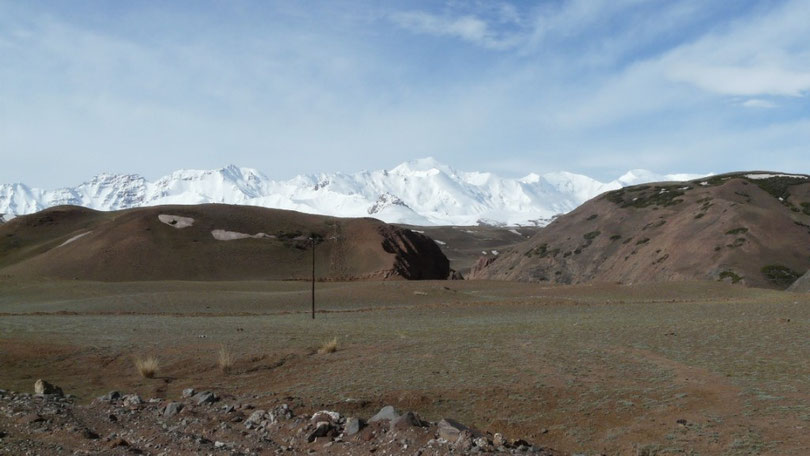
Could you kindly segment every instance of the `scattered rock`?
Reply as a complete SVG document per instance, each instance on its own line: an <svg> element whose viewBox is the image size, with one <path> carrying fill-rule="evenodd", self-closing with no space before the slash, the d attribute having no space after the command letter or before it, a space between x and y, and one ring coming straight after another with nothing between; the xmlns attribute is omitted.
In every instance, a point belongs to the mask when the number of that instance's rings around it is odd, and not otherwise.
<svg viewBox="0 0 810 456"><path fill-rule="evenodd" d="M108 402L112 402L121 398L121 393L118 391L111 391L106 394L98 398L101 401Z"/></svg>
<svg viewBox="0 0 810 456"><path fill-rule="evenodd" d="M142 399L138 394L129 394L124 396L123 397L123 406L128 407L138 406L144 403Z"/></svg>
<svg viewBox="0 0 810 456"><path fill-rule="evenodd" d="M356 434L362 429L362 424L361 420L355 417L350 417L346 419L344 430L344 434L347 436L351 436Z"/></svg>
<svg viewBox="0 0 810 456"><path fill-rule="evenodd" d="M310 443L315 441L319 437L326 437L329 433L329 432L334 430L333 425L326 421L318 422L314 430L308 435L307 440Z"/></svg>
<svg viewBox="0 0 810 456"><path fill-rule="evenodd" d="M467 432L470 437L478 437L482 435L478 432L473 430L455 420L449 418L445 418L438 423L438 430L437 428L438 437L450 442L457 442L462 433Z"/></svg>
<svg viewBox="0 0 810 456"><path fill-rule="evenodd" d="M218 399L214 393L206 391L200 392L193 396L193 400L194 399L198 405L209 404L216 402Z"/></svg>
<svg viewBox="0 0 810 456"><path fill-rule="evenodd" d="M501 433L495 433L493 437L493 438L492 442L495 447L500 447L504 446L507 442L506 441Z"/></svg>
<svg viewBox="0 0 810 456"><path fill-rule="evenodd" d="M312 422L328 421L332 424L337 424L341 422L341 416L338 412L328 411L323 410L325 411L320 411L314 414L311 419Z"/></svg>
<svg viewBox="0 0 810 456"><path fill-rule="evenodd" d="M478 437L473 439L473 442L474 446L484 449L487 449L491 447L489 440L484 437Z"/></svg>
<svg viewBox="0 0 810 456"><path fill-rule="evenodd" d="M395 407L389 405L384 407L376 414L368 420L370 424L371 423L383 420L392 420L400 416L399 415L394 408Z"/></svg>
<svg viewBox="0 0 810 456"><path fill-rule="evenodd" d="M555 453L531 446L523 441L508 442L499 434L487 436L449 419L436 423L424 421L414 412L398 413L392 406L384 407L376 416L377 424L364 429L364 421L356 417L345 417L334 411L322 410L310 415L295 415L287 404L261 402L265 407L260 411L247 403L262 396L228 397L233 405L218 407L196 407L197 400L210 404L212 393L204 392L193 395L185 401L143 402L137 394L110 393L88 404L81 404L51 395L40 396L29 394L4 393L0 398L0 446L4 454L64 454L65 448L78 447L76 454L148 454L168 456L172 454L280 454L304 454L311 453L341 455L372 454L389 455L403 454L428 455L513 453L529 452L549 456ZM306 403L297 398L285 397L284 399L305 408ZM7 438L6 433L24 438ZM275 417L289 421L279 424Z"/></svg>
<svg viewBox="0 0 810 456"><path fill-rule="evenodd" d="M63 396L64 394L61 388L46 381L42 379L38 379L34 385L34 390L35 394L48 395L52 395Z"/></svg>
<svg viewBox="0 0 810 456"><path fill-rule="evenodd" d="M265 418L266 412L263 410L255 410L245 421L245 425L253 425L261 423Z"/></svg>
<svg viewBox="0 0 810 456"><path fill-rule="evenodd" d="M179 413L183 409L184 405L179 402L171 402L165 406L164 413L163 412L164 417L170 417L175 415Z"/></svg>
<svg viewBox="0 0 810 456"><path fill-rule="evenodd" d="M182 397L185 398L189 398L195 395L196 393L196 391L192 388L187 388L182 391Z"/></svg>
<svg viewBox="0 0 810 456"><path fill-rule="evenodd" d="M422 426L422 422L413 412L408 412L404 414L395 418L390 421L390 431L397 431L406 430L410 428Z"/></svg>

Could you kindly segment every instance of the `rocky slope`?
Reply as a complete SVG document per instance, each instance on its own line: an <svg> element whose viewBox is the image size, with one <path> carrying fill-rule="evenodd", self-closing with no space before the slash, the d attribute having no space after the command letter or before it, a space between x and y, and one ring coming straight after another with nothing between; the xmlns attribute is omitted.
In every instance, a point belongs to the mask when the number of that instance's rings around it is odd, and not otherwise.
<svg viewBox="0 0 810 456"><path fill-rule="evenodd" d="M302 454L356 455L379 454L439 455L450 454L529 454L552 456L560 454L519 440L507 440L499 434L487 434L467 427L451 419L445 419L437 423L425 421L413 412L401 413L389 406L367 420L330 411L300 412L299 407L307 408L300 399L289 397L283 400L255 402L258 396L242 397L188 389L174 401L156 398L145 400L136 394L110 393L86 405L80 405L59 391L49 391L45 394L23 394L0 390L0 454L21 455L109 454L182 455L208 454L239 455Z"/></svg>
<svg viewBox="0 0 810 456"><path fill-rule="evenodd" d="M32 188L22 183L0 185L0 212L15 215L28 214L59 205L73 205L106 211L158 205L179 204L227 203L293 210L301 212L344 217L373 217L387 222L420 225L545 225L555 215L567 212L599 193L628 185L684 175L661 176L644 170L633 170L613 181L604 183L582 175L564 172L539 175L533 173L519 179L503 178L492 173L459 171L430 158L403 163L389 170L366 171L355 173L326 173L298 176L290 180L276 181L253 169L230 166L216 170L179 170L151 182L139 175L119 174L102 174L74 187L51 190Z"/></svg>
<svg viewBox="0 0 810 456"><path fill-rule="evenodd" d="M0 275L27 278L36 277L112 281L151 280L220 280L309 279L312 267L311 238L315 243L316 276L319 280L384 279L446 279L450 273L448 260L433 240L417 232L389 225L374 219L343 219L254 207L223 205L200 205L196 206L163 206L112 212L100 212L78 207L64 206L17 218L0 226Z"/></svg>
<svg viewBox="0 0 810 456"><path fill-rule="evenodd" d="M471 275L476 278L577 283L596 281L641 282L697 279L720 280L752 286L786 288L810 268L810 176L749 171L684 182L671 182L636 186L608 192L593 199L570 213L560 217L529 240L494 259L480 262Z"/></svg>

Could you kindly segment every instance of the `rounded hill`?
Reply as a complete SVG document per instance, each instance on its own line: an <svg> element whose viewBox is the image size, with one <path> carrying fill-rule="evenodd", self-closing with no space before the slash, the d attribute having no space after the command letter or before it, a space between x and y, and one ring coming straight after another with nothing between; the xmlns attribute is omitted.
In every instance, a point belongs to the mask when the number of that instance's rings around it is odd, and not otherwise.
<svg viewBox="0 0 810 456"><path fill-rule="evenodd" d="M449 262L434 241L420 233L392 226L371 218L345 219L249 206L207 204L194 206L159 206L111 212L101 212L74 206L61 206L14 219L0 226L0 275L14 277L34 277L110 281L164 280L285 280L308 279L312 271L312 246L314 242L316 277L320 280L393 279L446 279L449 274Z"/></svg>

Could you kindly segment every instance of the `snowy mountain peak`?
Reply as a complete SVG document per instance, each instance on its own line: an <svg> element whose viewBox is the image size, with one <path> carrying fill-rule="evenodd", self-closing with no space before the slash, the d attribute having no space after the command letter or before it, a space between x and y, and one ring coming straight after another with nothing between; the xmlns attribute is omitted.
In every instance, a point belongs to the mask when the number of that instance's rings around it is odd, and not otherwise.
<svg viewBox="0 0 810 456"><path fill-rule="evenodd" d="M300 175L285 181L273 181L257 170L230 165L214 170L181 169L151 182L140 176L129 174L101 174L76 187L51 190L30 188L22 184L0 185L0 212L11 216L30 213L61 204L79 205L101 210L113 210L152 205L216 203L244 204L347 217L366 217L371 215L387 222L420 225L474 225L480 223L503 225L545 225L556 215L569 211L598 194L624 186L653 181L695 179L700 175L660 175L644 170L633 170L610 182L601 182L587 176L565 172L538 174L532 173L520 179L504 178L490 172L459 172L432 157L403 163L390 170L366 171L353 174L341 173L323 173L316 175Z"/></svg>
<svg viewBox="0 0 810 456"><path fill-rule="evenodd" d="M381 212L388 207L393 206L398 206L407 207L407 205L399 198L387 192L380 195L376 202L368 209L368 214L373 215Z"/></svg>
<svg viewBox="0 0 810 456"><path fill-rule="evenodd" d="M431 157L418 159L402 163L391 170L391 173L405 175L409 174L428 175L435 175L441 172L450 175L454 175L457 173L452 168Z"/></svg>

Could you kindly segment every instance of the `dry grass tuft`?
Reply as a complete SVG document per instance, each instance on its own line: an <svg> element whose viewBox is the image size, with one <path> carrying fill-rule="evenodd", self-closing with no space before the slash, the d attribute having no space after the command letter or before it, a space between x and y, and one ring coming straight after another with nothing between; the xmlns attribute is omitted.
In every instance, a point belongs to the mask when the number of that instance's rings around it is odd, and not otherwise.
<svg viewBox="0 0 810 456"><path fill-rule="evenodd" d="M223 345L221 345L218 354L218 366L221 371L226 374L230 372L233 366L234 362L234 357L232 353Z"/></svg>
<svg viewBox="0 0 810 456"><path fill-rule="evenodd" d="M144 358L136 358L134 361L135 366L141 376L145 378L153 378L159 369L159 362L157 358L151 355Z"/></svg>
<svg viewBox="0 0 810 456"><path fill-rule="evenodd" d="M333 353L337 351L338 341L336 336L335 338L323 343L318 350L318 354L324 354Z"/></svg>

